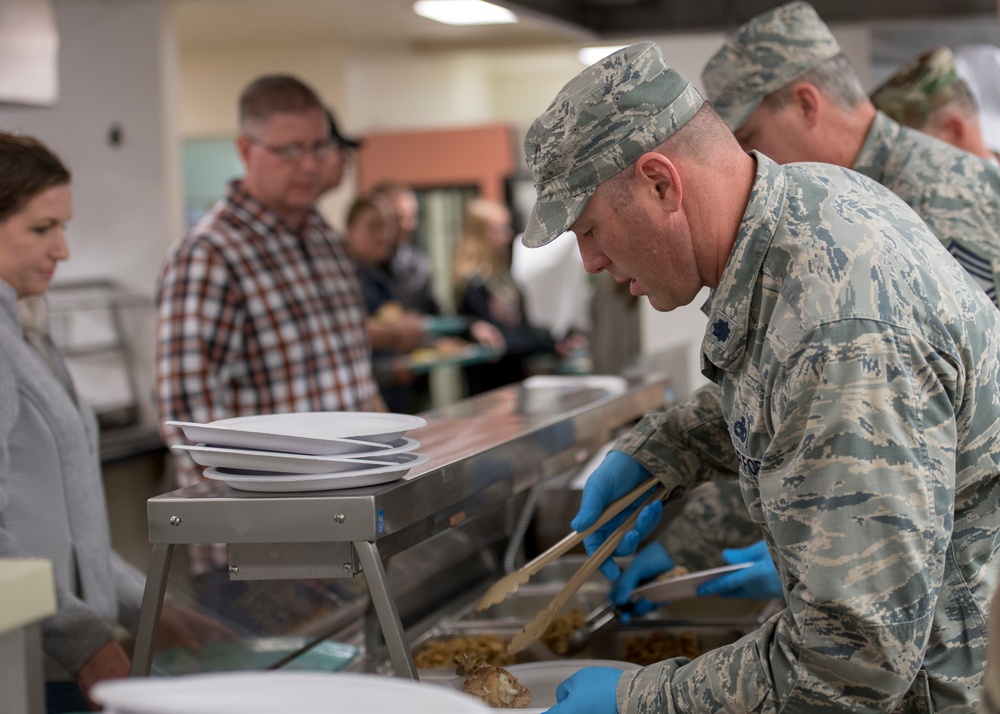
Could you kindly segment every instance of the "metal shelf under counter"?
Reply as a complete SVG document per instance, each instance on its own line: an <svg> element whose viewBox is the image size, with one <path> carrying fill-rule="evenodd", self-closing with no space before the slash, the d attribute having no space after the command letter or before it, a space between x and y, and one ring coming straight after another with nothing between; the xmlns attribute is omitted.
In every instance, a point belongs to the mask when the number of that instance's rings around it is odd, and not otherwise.
<svg viewBox="0 0 1000 714"><path fill-rule="evenodd" d="M506 387L424 414L428 425L407 434L421 442L420 451L431 459L400 480L380 486L336 491L273 494L238 491L214 480L152 498L147 505L151 558L132 667L133 676L149 675L154 641L174 545L201 543L227 543L231 580L262 580L308 578L349 578L364 573L371 605L396 675L418 678L383 561L448 532L489 521L492 536L510 536L509 518L496 518L524 492L580 464L645 413L663 405L670 382L660 375L632 381L601 377L549 377Z"/></svg>

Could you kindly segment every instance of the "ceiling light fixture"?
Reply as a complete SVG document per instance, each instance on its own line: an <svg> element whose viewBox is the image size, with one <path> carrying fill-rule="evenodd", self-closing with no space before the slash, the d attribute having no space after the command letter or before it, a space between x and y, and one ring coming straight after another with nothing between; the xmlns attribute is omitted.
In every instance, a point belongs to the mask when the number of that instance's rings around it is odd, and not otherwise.
<svg viewBox="0 0 1000 714"><path fill-rule="evenodd" d="M516 15L508 9L480 0L418 0L413 7L416 14L429 19L452 25L474 25L516 23L518 21Z"/></svg>
<svg viewBox="0 0 1000 714"><path fill-rule="evenodd" d="M583 64L589 66L597 62L607 56L619 50L624 48L624 46L593 46L579 49L577 53L578 60Z"/></svg>

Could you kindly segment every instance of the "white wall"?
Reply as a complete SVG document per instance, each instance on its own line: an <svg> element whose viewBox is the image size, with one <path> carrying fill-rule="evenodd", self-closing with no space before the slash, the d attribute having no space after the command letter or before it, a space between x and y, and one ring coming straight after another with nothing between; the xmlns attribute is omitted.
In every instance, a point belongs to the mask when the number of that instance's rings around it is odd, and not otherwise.
<svg viewBox="0 0 1000 714"><path fill-rule="evenodd" d="M174 43L168 6L158 0L55 0L56 20L60 38L59 69L60 97L52 108L31 108L0 104L0 128L36 135L62 157L73 173L74 216L69 228L71 258L59 268L56 280L111 277L145 294L150 294L163 252L181 228L179 178L174 125ZM118 147L109 146L106 135L115 123L123 129L123 143Z"/></svg>
<svg viewBox="0 0 1000 714"><path fill-rule="evenodd" d="M250 81L263 74L287 73L296 76L308 84L337 111L338 121L343 114L344 89L348 76L345 46L334 43L310 41L293 44L238 46L231 45L209 48L182 48L180 53L179 124L181 135L186 138L234 134L237 128L237 103L240 92Z"/></svg>

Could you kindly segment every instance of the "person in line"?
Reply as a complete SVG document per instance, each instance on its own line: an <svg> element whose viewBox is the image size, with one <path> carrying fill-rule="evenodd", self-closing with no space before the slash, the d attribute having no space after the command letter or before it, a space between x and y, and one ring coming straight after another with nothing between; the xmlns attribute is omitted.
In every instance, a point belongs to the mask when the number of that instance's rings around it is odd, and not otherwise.
<svg viewBox="0 0 1000 714"><path fill-rule="evenodd" d="M738 29L707 63L701 76L708 98L745 150L758 150L779 163L821 161L856 170L889 188L919 214L946 248L996 304L1000 296L1000 171L987 161L900 124L876 109L833 35L807 2L791 2L760 14ZM737 552L721 555L707 566L739 561L748 556L746 513L742 510L723 512L734 500L734 483L717 482L703 487L689 497L697 502L689 513L708 510L721 514L718 519L730 527L712 533L712 539ZM758 542L750 552L758 557L753 568L724 576L700 588L702 594L756 593L763 598L772 597L777 587L773 565L767 561L764 548ZM611 595L623 605L630 585L656 576L658 569L671 564L679 543L667 533L646 547L651 551L638 559ZM672 523L668 530L683 536L708 533L696 523Z"/></svg>
<svg viewBox="0 0 1000 714"><path fill-rule="evenodd" d="M160 421L209 422L230 417L312 411L385 411L373 374L363 295L341 235L335 233L314 208L317 197L331 186L331 156L342 149L333 141L327 113L314 90L289 75L265 75L254 80L241 92L236 147L245 169L244 177L229 184L223 198L168 252L159 275L155 296L158 310L156 380ZM224 546L196 545L190 548L192 571L199 596L229 614L234 612ZM187 455L175 457L179 485L188 487L202 480L201 471ZM164 425L161 432L167 444L183 443L182 433Z"/></svg>
<svg viewBox="0 0 1000 714"><path fill-rule="evenodd" d="M525 316L521 292L510 274L511 243L514 236L509 210L499 202L485 199L474 199L467 204L464 211L461 237L456 245L453 262L453 282L455 293L456 312L476 320L486 321L498 329L506 346L504 354L496 361L463 367L469 394L473 395L523 380L533 372L529 360L540 358L557 359L557 349L564 357L574 348L568 340L559 345L548 331L533 324Z"/></svg>
<svg viewBox="0 0 1000 714"><path fill-rule="evenodd" d="M662 312L690 303L705 286L713 290L703 309L709 320L702 345L703 373L713 382L673 408L649 414L617 444L587 482L573 528L581 532L594 523L606 506L654 474L673 497L707 480L738 478L746 506L777 567L787 606L746 637L693 659L675 658L631 672L586 667L561 684L553 714L733 711L974 711L986 656L985 614L1000 573L1000 392L1000 312L947 252L919 215L884 187L844 167L815 163L780 165L758 152L745 153L724 122L685 77L665 63L657 45L646 41L612 54L571 80L527 132L525 152L538 194L523 240L531 248L572 230L588 272L608 272ZM623 538L617 553L628 555L659 520L661 505L641 509L635 529ZM597 532L599 541L617 526L622 515Z"/></svg>
<svg viewBox="0 0 1000 714"><path fill-rule="evenodd" d="M395 217L395 241L390 259L386 263L386 268L395 284L395 292L405 308L426 315L436 315L442 312L434 296L432 287L433 267L430 255L416 243L416 234L420 218L420 206L415 191L410 187L397 181L386 181L375 186L371 193L384 196L391 203Z"/></svg>
<svg viewBox="0 0 1000 714"><path fill-rule="evenodd" d="M349 209L346 220L346 243L348 252L354 261L366 304L368 329L373 351L372 355L374 371L387 407L393 412L412 413L414 406L410 391L415 376L407 367L401 358L424 343L428 337L421 315L404 307L396 291L396 283L385 268L393 249L393 232L391 225L396 219L392 207L386 198L378 194L355 200Z"/></svg>
<svg viewBox="0 0 1000 714"><path fill-rule="evenodd" d="M392 244L389 251L390 255L380 267L394 298L406 310L417 314L433 316L441 314L442 310L433 293L433 263L427 252L417 244L416 234L420 218L420 207L416 193L409 185L395 181L385 181L376 185L371 192L372 197L380 196L391 205L393 218L391 225ZM411 411L417 412L432 408L430 378L428 374L410 375L407 379L407 398ZM381 373L378 378L384 383L384 378Z"/></svg>
<svg viewBox="0 0 1000 714"><path fill-rule="evenodd" d="M999 165L997 154L986 145L980 123L979 108L969 86L958 76L954 55L950 47L940 46L927 51L904 65L871 94L871 101L876 108L901 124L918 130Z"/></svg>
<svg viewBox="0 0 1000 714"><path fill-rule="evenodd" d="M399 285L387 271L387 260L394 246L392 226L396 221L392 206L382 193L374 193L370 196L356 199L349 210L347 218L347 244L349 253L355 261L369 316L368 327L373 347L374 369L386 403L393 412L414 413L429 405L428 396L423 389L414 389L422 375L415 374L404 356L418 347L433 344L445 350L460 350L472 340L489 349L501 351L505 348L504 338L498 329L485 320L475 320L458 336L435 337L424 328L425 315L407 308L398 291Z"/></svg>
<svg viewBox="0 0 1000 714"><path fill-rule="evenodd" d="M71 174L55 153L33 137L0 132L0 267L0 558L48 558L54 567L57 613L41 622L42 640L45 656L48 712L88 710L91 686L102 680L129 676L130 663L114 632L119 624L135 634L144 587L144 576L112 549L101 474L97 422L92 410L78 396L64 362L48 335L44 314L38 324L28 325L19 318L18 301L44 297L58 266L70 256L65 230L72 213ZM162 631L167 641L196 650L201 641L229 637L233 634L214 621L168 601L164 606Z"/></svg>

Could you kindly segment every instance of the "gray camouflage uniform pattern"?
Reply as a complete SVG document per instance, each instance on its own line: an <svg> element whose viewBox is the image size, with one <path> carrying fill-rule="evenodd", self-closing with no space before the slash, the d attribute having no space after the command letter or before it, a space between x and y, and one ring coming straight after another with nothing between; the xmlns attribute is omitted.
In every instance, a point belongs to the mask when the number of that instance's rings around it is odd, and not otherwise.
<svg viewBox="0 0 1000 714"><path fill-rule="evenodd" d="M1000 171L987 160L956 148L916 130L904 127L879 111L872 124L853 168L889 188L919 214L946 248L996 304L1000 306Z"/></svg>
<svg viewBox="0 0 1000 714"><path fill-rule="evenodd" d="M991 163L896 122L880 111L870 127L854 169L883 184L910 205L925 221L945 247L994 303L1000 306L1000 171ZM701 75L709 98L733 131L738 130L765 97L842 51L811 5L795 1L759 15L738 30L711 59ZM720 547L739 547L753 534L746 512L735 503L730 484L715 484L690 495L691 501L657 538L678 564L712 567L722 564ZM705 527L697 521L704 518L714 527Z"/></svg>
<svg viewBox="0 0 1000 714"><path fill-rule="evenodd" d="M762 539L761 528L750 520L738 481L719 481L703 484L686 494L681 511L667 522L656 538L670 556L674 566L683 566L692 572L721 566L727 564L721 554L723 549L744 548Z"/></svg>
<svg viewBox="0 0 1000 714"><path fill-rule="evenodd" d="M862 175L824 164L778 165L757 153L758 169L749 205L722 279L706 306L709 323L703 343L703 371L714 383L675 408L649 415L615 447L633 455L674 493L737 472L748 512L765 537L783 583L787 607L751 635L693 660L674 659L622 675L616 696L621 714L692 712L974 712L986 657L987 604L1000 574L1000 373L1000 314L905 203Z"/></svg>
<svg viewBox="0 0 1000 714"><path fill-rule="evenodd" d="M999 306L1000 296L1000 171L990 162L912 129L903 127L881 112L870 128L854 168L886 186L915 209L950 252ZM759 14L737 30L707 63L701 75L708 99L733 132L738 131L765 98L841 52L841 48L811 5L796 1Z"/></svg>
<svg viewBox="0 0 1000 714"><path fill-rule="evenodd" d="M705 100L681 73L665 65L659 47L650 41L627 47L590 66L565 85L544 113L535 120L527 132L524 144L525 157L533 175L537 199L526 225L523 241L528 248L540 247L566 231L582 211L596 186L630 166L643 154L666 140L698 112Z"/></svg>

